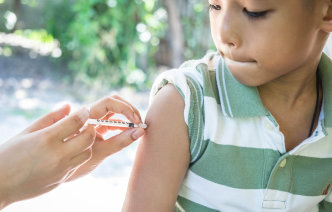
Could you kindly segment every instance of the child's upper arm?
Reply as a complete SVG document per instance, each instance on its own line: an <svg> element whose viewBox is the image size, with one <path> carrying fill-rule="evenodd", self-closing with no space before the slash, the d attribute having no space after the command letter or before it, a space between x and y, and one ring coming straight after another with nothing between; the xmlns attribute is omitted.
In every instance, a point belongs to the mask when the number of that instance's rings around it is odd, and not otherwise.
<svg viewBox="0 0 332 212"><path fill-rule="evenodd" d="M184 119L184 102L181 96L177 90L173 85L166 85L156 95L150 107L146 118L146 122L148 126L145 136L141 140L137 153L123 208L123 211L173 211L179 189L188 167L190 160L189 142L188 129Z"/></svg>

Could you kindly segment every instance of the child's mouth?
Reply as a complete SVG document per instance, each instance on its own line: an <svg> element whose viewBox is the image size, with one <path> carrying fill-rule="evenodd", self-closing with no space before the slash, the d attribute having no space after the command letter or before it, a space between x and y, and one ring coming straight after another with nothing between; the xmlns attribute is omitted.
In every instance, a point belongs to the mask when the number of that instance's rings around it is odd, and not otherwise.
<svg viewBox="0 0 332 212"><path fill-rule="evenodd" d="M225 61L228 61L234 63L256 63L257 61L247 58L238 56L230 55L225 55L223 52L219 51L220 55L224 58Z"/></svg>
<svg viewBox="0 0 332 212"><path fill-rule="evenodd" d="M225 56L223 56L224 59L226 63L230 63L234 64L243 65L255 63L257 62L254 60L244 60L235 58L235 59Z"/></svg>

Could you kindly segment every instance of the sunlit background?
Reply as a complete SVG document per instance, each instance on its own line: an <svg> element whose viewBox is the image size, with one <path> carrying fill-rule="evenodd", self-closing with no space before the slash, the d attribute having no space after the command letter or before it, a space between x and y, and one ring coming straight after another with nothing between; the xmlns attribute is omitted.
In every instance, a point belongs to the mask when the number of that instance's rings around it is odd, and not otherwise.
<svg viewBox="0 0 332 212"><path fill-rule="evenodd" d="M56 0L49 1L41 0L0 0L0 143L4 142L22 130L38 117L66 103L70 103L74 110L83 105L115 92L134 104L144 117L148 106L149 90L154 79L160 72L177 66L185 60L202 57L210 49L214 49L210 36L208 17L208 2L204 0ZM4 209L5 212L40 211L86 212L91 211L120 211L125 193L138 141L135 144L108 159L90 175L71 183L65 184L43 196L14 204ZM324 50L332 56L332 38Z"/></svg>
<svg viewBox="0 0 332 212"><path fill-rule="evenodd" d="M71 104L74 110L106 95L116 92L134 104L144 117L148 106L149 89L156 75L162 71L177 66L185 59L202 57L212 44L210 37L207 15L207 2L202 0L188 1L167 0L163 1L147 0L54 0L50 1L38 0L0 0L0 133L0 143L4 142L27 126L38 117L67 102ZM90 175L76 181L63 185L43 196L11 205L2 211L8 212L37 211L61 211L66 212L79 211L83 212L94 211L120 211L125 193L138 141L136 143L123 151L114 155L107 160Z"/></svg>

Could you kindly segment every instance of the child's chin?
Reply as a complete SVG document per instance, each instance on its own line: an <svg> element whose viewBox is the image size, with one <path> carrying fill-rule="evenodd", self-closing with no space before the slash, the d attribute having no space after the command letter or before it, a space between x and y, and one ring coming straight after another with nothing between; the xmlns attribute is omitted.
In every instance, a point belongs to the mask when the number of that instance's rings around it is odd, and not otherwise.
<svg viewBox="0 0 332 212"><path fill-rule="evenodd" d="M235 74L233 74L233 77L240 83L244 85L252 87L256 87L262 85L263 83L256 78L244 76L239 76Z"/></svg>

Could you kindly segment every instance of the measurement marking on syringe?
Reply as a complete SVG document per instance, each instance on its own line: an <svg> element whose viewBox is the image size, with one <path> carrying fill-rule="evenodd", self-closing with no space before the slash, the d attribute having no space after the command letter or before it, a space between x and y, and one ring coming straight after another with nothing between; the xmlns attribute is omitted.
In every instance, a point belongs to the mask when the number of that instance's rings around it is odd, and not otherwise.
<svg viewBox="0 0 332 212"><path fill-rule="evenodd" d="M87 124L97 125L108 126L117 127L121 127L134 128L139 127L144 129L147 128L147 125L142 123L138 124L133 123L129 122L121 121L108 120L94 119L88 119L87 122Z"/></svg>

